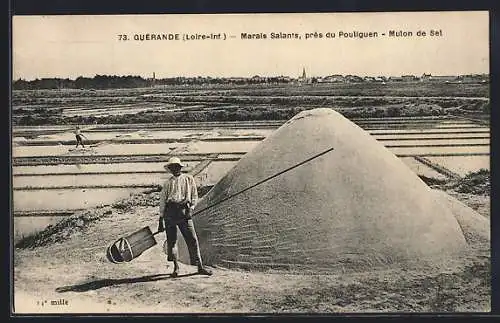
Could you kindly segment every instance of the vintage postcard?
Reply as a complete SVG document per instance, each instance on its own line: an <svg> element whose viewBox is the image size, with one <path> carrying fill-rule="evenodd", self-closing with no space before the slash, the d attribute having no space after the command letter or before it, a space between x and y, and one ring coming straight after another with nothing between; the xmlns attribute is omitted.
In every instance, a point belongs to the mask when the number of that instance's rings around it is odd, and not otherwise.
<svg viewBox="0 0 500 323"><path fill-rule="evenodd" d="M12 17L12 215L11 237L13 253L12 308L13 314L72 313L368 313L491 312L490 247L490 142L489 11L482 11L256 14L70 15Z"/></svg>

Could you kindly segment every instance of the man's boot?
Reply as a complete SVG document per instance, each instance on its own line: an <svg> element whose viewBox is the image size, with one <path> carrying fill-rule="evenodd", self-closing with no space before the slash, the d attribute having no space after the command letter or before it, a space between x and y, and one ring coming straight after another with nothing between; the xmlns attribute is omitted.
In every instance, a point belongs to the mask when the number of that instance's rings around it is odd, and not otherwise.
<svg viewBox="0 0 500 323"><path fill-rule="evenodd" d="M198 274L211 276L213 274L212 271L203 266L203 265L200 259L198 262Z"/></svg>
<svg viewBox="0 0 500 323"><path fill-rule="evenodd" d="M177 261L178 260L174 258L174 270L171 275L172 278L174 278L178 277L179 271L179 266Z"/></svg>
<svg viewBox="0 0 500 323"><path fill-rule="evenodd" d="M206 275L211 276L213 274L212 271L204 267L199 267L198 269L198 273L202 275Z"/></svg>

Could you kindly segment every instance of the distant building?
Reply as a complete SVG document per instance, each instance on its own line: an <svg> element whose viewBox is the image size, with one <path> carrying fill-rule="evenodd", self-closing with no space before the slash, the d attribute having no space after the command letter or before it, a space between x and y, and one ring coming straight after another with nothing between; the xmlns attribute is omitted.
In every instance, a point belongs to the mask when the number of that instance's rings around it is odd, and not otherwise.
<svg viewBox="0 0 500 323"><path fill-rule="evenodd" d="M310 83L311 80L308 78L304 67L302 73L302 74L298 79L299 82L302 83Z"/></svg>
<svg viewBox="0 0 500 323"><path fill-rule="evenodd" d="M231 84L244 84L246 82L246 78L240 77L231 77L227 79L227 82Z"/></svg>
<svg viewBox="0 0 500 323"><path fill-rule="evenodd" d="M302 69L302 75L300 75L298 79L300 83L307 83L308 81L308 80L306 72L306 68L304 66Z"/></svg>
<svg viewBox="0 0 500 323"><path fill-rule="evenodd" d="M345 82L352 83L354 83L363 82L363 78L359 76L355 75L346 75L344 79L345 79Z"/></svg>
<svg viewBox="0 0 500 323"><path fill-rule="evenodd" d="M399 76L392 76L388 78L388 81L393 82L402 82L404 81L403 77Z"/></svg>
<svg viewBox="0 0 500 323"><path fill-rule="evenodd" d="M417 80L417 77L413 75L402 75L401 77L403 81L408 82L412 82Z"/></svg>
<svg viewBox="0 0 500 323"><path fill-rule="evenodd" d="M450 82L455 81L457 80L457 76L443 76L439 75L437 76L430 76L429 81L438 82Z"/></svg>
<svg viewBox="0 0 500 323"><path fill-rule="evenodd" d="M467 75L460 75L457 79L462 82L465 83L485 83L489 81L489 79L488 75L480 74L471 74Z"/></svg>
<svg viewBox="0 0 500 323"><path fill-rule="evenodd" d="M154 87L156 84L156 78L155 73L154 71L151 78L148 78L148 81L151 87Z"/></svg>
<svg viewBox="0 0 500 323"><path fill-rule="evenodd" d="M421 78L421 81L441 82L451 82L458 81L458 77L453 75L439 75L423 74Z"/></svg>
<svg viewBox="0 0 500 323"><path fill-rule="evenodd" d="M344 77L343 75L335 74L336 75L331 75L324 77L319 80L319 82L326 83L339 83L344 82Z"/></svg>
<svg viewBox="0 0 500 323"><path fill-rule="evenodd" d="M429 81L429 79L433 76L430 74L425 74L425 73L421 76L420 81Z"/></svg>
<svg viewBox="0 0 500 323"><path fill-rule="evenodd" d="M253 83L258 82L256 83L264 82L265 80L265 78L258 75L254 75L253 77L252 75L251 81L255 82Z"/></svg>

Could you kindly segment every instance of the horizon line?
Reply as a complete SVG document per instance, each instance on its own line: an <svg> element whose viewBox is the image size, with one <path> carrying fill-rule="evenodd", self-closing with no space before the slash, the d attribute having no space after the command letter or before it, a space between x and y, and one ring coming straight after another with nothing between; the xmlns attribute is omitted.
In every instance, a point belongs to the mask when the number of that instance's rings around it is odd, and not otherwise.
<svg viewBox="0 0 500 323"><path fill-rule="evenodd" d="M368 75L352 74L342 74L338 73L319 75L309 75L308 78L316 77L341 76L370 77L393 77L412 76L416 77L427 76L454 76L479 75L483 76L491 74L488 72L465 73L451 74L452 73L444 74L436 74L423 72L425 73L414 74L408 73L398 75L390 74L372 74ZM63 76L38 77L30 79L19 77L11 79L13 82L20 81L31 81L47 79L57 79L74 81L79 78L94 78L98 76L115 77L139 77L149 81L154 77L146 77L142 75L132 74L97 74L97 73L91 76L87 75L80 75L75 77ZM156 77L153 79L157 80L177 78L201 78L224 79L236 78L249 79L256 77L267 78L286 77L294 79L299 79L303 76L277 75L269 75L255 74L251 76L224 76L202 75L189 75L191 76L184 75L170 76Z"/></svg>

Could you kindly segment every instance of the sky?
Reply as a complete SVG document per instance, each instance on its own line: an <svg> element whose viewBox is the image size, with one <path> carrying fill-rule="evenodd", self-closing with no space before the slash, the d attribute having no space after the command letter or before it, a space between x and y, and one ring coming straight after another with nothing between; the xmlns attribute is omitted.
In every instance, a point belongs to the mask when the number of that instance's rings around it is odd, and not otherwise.
<svg viewBox="0 0 500 323"><path fill-rule="evenodd" d="M55 77L74 79L79 76L90 77L97 75L134 75L159 78L183 76L246 77L257 75L299 77L304 67L308 76L323 76L337 74L400 76L408 74L457 75L489 72L489 17L487 11L449 11L445 12L417 12L258 14L229 14L203 15L195 14L135 15L110 15L14 16L12 24L12 75L14 80L21 78L26 80ZM178 34L179 40L133 40L146 34ZM219 34L227 39L183 40L186 35L207 34ZM339 33L349 34L355 31L377 33L377 37L340 37ZM301 39L271 39L271 33L297 33ZM241 39L241 33L267 34L267 39ZM389 36L390 30L412 32L411 36L403 37ZM323 37L314 38L314 33L321 33ZM424 31L426 36L417 35L417 31ZM431 30L438 31L437 35L430 36ZM336 37L326 37L328 33Z"/></svg>

